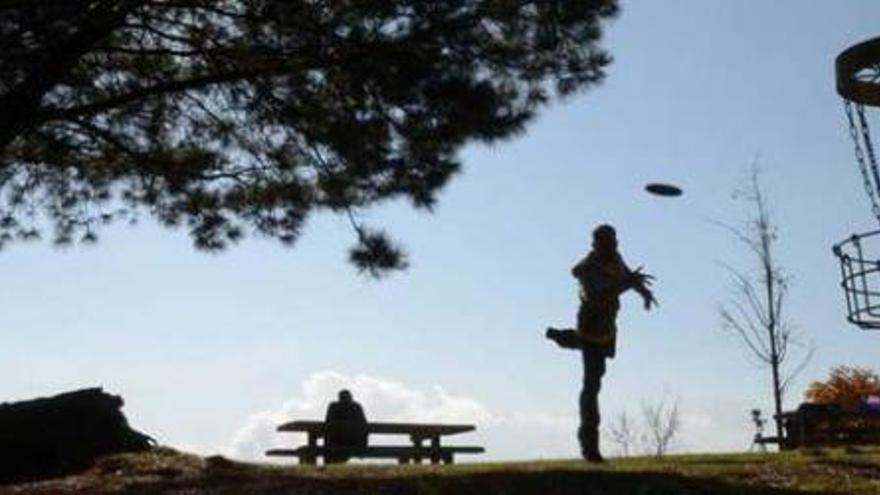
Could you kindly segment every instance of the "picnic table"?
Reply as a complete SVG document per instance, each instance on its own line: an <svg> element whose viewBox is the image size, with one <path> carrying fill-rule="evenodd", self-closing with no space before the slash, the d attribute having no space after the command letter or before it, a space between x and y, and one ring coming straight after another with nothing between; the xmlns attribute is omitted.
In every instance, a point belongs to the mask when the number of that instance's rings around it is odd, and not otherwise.
<svg viewBox="0 0 880 495"><path fill-rule="evenodd" d="M846 411L835 405L803 403L797 410L782 412L778 417L783 427L783 438L756 435L755 443L762 444L773 443L778 444L781 450L786 450L804 447L816 447L869 444L880 444L880 412L864 411Z"/></svg>
<svg viewBox="0 0 880 495"><path fill-rule="evenodd" d="M396 458L401 465L409 462L420 463L424 459L430 459L433 464L443 462L449 464L454 463L454 455L458 453L483 453L485 448L477 446L445 446L441 444L441 437L473 431L476 426L465 424L441 424L370 422L366 424L366 432L371 435L407 435L411 445L369 445L365 447L343 447L320 445L318 439L325 438L328 431L333 428L334 424L321 421L298 420L282 424L275 429L280 432L299 432L307 434L307 445L292 449L273 449L266 452L267 456L297 456L301 464L316 464L318 456L325 457L329 454L339 454L353 457L372 458Z"/></svg>
<svg viewBox="0 0 880 495"><path fill-rule="evenodd" d="M784 412L780 415L785 431L785 438L780 444L781 449L790 449L802 447L827 446L880 444L880 414L855 411L847 411L835 408L800 408L796 411Z"/></svg>

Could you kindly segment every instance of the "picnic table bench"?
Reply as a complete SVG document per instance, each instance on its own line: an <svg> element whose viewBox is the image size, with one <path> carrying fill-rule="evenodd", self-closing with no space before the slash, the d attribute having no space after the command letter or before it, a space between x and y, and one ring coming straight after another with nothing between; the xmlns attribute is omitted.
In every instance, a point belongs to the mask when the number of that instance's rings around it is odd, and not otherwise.
<svg viewBox="0 0 880 495"><path fill-rule="evenodd" d="M366 424L367 433L371 435L407 435L412 445L369 445L365 447L357 447L327 446L319 443L319 439L325 438L328 431L333 428L333 424L322 421L304 421L300 420L282 424L275 429L280 432L303 432L307 434L307 444L294 449L273 449L266 451L266 456L298 456L300 464L316 464L318 456L324 458L329 455L340 455L363 458L393 458L403 465L410 462L419 463L424 459L429 459L434 465L442 462L449 464L454 463L454 455L462 453L475 454L484 452L484 448L479 446L441 446L441 437L475 430L475 425L459 424L435 424L372 422Z"/></svg>

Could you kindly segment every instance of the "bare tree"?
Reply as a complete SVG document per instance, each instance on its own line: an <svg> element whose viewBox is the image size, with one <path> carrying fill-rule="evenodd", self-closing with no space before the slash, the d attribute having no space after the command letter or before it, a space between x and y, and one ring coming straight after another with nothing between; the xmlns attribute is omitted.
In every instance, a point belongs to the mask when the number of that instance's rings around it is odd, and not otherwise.
<svg viewBox="0 0 880 495"><path fill-rule="evenodd" d="M679 403L677 399L670 402L665 395L657 404L643 404L642 408L645 424L647 442L651 453L660 458L667 453L673 440L680 430L681 426Z"/></svg>
<svg viewBox="0 0 880 495"><path fill-rule="evenodd" d="M743 228L721 223L739 243L747 247L757 264L756 270L747 272L726 266L731 275L733 294L727 302L721 304L718 309L723 329L737 336L750 353L771 369L775 417L776 437L781 438L782 430L780 417L784 392L793 379L803 368L812 356L814 346L810 344L798 365L788 370L783 370L783 363L787 361L795 347L802 346L801 335L795 331L784 310L789 288L789 278L774 257L774 246L778 239L778 228L772 220L766 194L760 183L760 168L753 164L745 182L734 194L734 198L747 202L753 210Z"/></svg>
<svg viewBox="0 0 880 495"><path fill-rule="evenodd" d="M625 410L616 415L614 419L608 427L611 440L617 445L623 457L628 457L635 448L639 439L638 429L635 423L629 416Z"/></svg>

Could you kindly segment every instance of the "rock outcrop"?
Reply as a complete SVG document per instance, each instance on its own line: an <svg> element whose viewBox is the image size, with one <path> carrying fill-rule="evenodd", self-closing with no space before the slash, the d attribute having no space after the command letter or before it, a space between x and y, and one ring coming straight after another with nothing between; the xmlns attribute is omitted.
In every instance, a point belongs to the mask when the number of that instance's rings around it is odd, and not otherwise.
<svg viewBox="0 0 880 495"><path fill-rule="evenodd" d="M131 428L121 410L123 403L122 397L107 394L100 388L89 388L61 394L51 397L11 403L0 404L0 484L36 480L68 475L87 469L100 457L115 453L144 451L151 448L155 443L152 438Z"/></svg>

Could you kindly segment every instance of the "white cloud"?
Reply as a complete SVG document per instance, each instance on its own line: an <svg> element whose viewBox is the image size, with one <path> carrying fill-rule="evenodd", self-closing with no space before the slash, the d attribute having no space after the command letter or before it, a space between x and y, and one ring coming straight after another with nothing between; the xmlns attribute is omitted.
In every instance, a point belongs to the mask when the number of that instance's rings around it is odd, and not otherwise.
<svg viewBox="0 0 880 495"><path fill-rule="evenodd" d="M279 444L279 434L275 430L276 426L287 419L279 413L267 412L259 412L251 416L245 425L236 432L230 446L226 451L227 455L233 458L252 461L260 461L265 459L264 452L270 448L283 446Z"/></svg>

